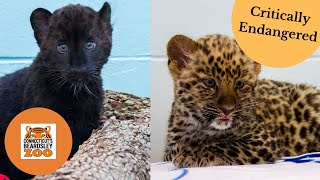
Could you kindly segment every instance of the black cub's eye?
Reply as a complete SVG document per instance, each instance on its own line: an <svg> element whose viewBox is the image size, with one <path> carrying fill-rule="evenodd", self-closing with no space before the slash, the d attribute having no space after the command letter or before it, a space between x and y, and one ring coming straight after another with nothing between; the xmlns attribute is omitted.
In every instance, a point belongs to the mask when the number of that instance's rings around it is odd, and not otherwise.
<svg viewBox="0 0 320 180"><path fill-rule="evenodd" d="M87 50L91 50L95 49L96 45L96 43L92 42L87 42L86 44L86 48Z"/></svg>
<svg viewBox="0 0 320 180"><path fill-rule="evenodd" d="M203 82L206 86L211 88L215 86L215 81L211 79L207 79L203 80Z"/></svg>
<svg viewBox="0 0 320 180"><path fill-rule="evenodd" d="M64 43L62 43L57 46L57 50L61 53L66 53L68 50L68 46Z"/></svg>
<svg viewBox="0 0 320 180"><path fill-rule="evenodd" d="M235 85L235 88L238 90L244 87L244 81L237 81Z"/></svg>

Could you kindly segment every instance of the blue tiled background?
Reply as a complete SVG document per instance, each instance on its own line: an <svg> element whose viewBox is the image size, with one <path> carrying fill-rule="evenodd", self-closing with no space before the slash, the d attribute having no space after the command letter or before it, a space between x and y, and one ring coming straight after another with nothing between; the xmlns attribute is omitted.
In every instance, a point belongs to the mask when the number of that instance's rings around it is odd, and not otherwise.
<svg viewBox="0 0 320 180"><path fill-rule="evenodd" d="M112 8L113 40L113 47L109 61L105 66L103 72L104 84L104 88L119 91L130 93L140 96L150 96L150 0L108 0ZM22 1L20 0L11 0L9 1L0 1L0 76L14 71L21 68L29 65L38 52L39 49L33 36L33 32L29 20L30 15L33 10L39 7L47 9L51 12L56 9L69 4L80 4L89 6L96 10L100 9L105 1L99 0L31 0Z"/></svg>

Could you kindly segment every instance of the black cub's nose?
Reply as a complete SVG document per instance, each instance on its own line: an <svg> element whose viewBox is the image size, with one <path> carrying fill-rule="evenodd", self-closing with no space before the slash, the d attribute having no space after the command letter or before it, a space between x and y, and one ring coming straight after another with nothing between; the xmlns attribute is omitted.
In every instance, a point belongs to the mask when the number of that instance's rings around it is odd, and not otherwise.
<svg viewBox="0 0 320 180"><path fill-rule="evenodd" d="M76 76L80 76L78 77L86 75L86 67L84 66L80 67L72 67L71 69L71 73Z"/></svg>

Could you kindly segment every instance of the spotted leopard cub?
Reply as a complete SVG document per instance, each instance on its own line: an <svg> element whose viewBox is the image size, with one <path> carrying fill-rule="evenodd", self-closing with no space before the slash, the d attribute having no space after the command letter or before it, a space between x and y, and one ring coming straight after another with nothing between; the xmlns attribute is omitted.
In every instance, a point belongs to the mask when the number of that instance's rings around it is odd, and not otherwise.
<svg viewBox="0 0 320 180"><path fill-rule="evenodd" d="M273 162L284 156L293 156L309 152L320 151L320 91L310 86L293 84L268 80L258 80L261 66L244 54L237 44L235 40L223 35L209 35L194 41L183 35L177 35L170 40L167 47L169 61L168 66L174 82L174 101L170 118L164 159L172 162L179 167L198 167L218 165L232 165L266 163Z"/></svg>

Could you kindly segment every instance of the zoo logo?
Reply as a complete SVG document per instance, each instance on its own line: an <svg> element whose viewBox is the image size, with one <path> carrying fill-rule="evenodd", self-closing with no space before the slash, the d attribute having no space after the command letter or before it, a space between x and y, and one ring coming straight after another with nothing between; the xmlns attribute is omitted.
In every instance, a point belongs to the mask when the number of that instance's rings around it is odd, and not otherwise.
<svg viewBox="0 0 320 180"><path fill-rule="evenodd" d="M20 170L33 175L41 175L48 174L56 170L66 162L70 154L72 146L72 135L68 125L61 115L49 109L37 107L38 108L31 108L23 111L17 115L15 117L8 126L5 136L5 146L6 152L11 162Z"/></svg>
<svg viewBox="0 0 320 180"><path fill-rule="evenodd" d="M21 159L56 159L56 125L54 124L21 124Z"/></svg>

